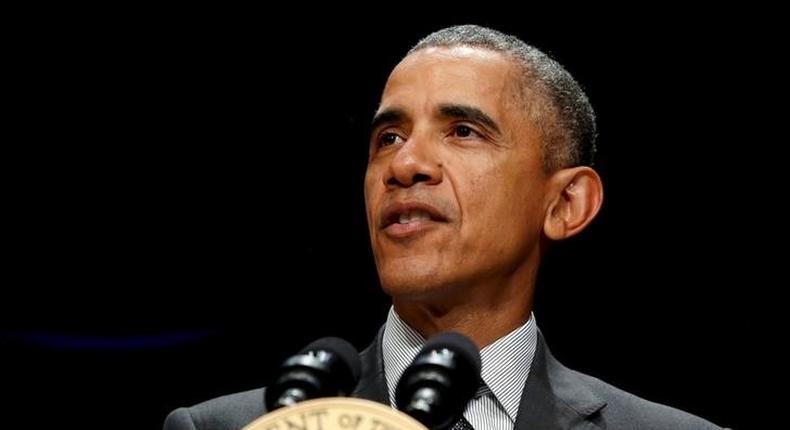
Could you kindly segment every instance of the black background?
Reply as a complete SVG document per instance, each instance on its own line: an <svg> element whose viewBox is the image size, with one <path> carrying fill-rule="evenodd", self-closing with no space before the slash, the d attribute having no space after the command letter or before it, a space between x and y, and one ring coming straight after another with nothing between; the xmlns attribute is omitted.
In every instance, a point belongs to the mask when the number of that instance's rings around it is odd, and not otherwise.
<svg viewBox="0 0 790 430"><path fill-rule="evenodd" d="M608 13L570 18L557 12L420 14L415 10L388 12L308 10L310 15L282 15L258 11L97 11L60 21L57 12L14 35L17 58L7 67L15 73L10 157L5 209L9 249L0 331L4 393L11 417L27 423L64 422L87 428L158 428L169 410L227 393L266 385L280 361L317 337L336 334L363 349L372 338L388 310L387 298L379 291L367 235L362 187L367 151L368 124L389 71L418 38L449 24L477 23L513 33L558 59L584 86L599 116L599 168L607 190L603 211L585 234L553 248L540 278L535 316L555 355L567 365L649 399L680 408L727 426L743 427L754 419L745 412L742 367L748 351L748 316L743 314L743 292L766 281L769 259L757 240L771 233L763 223L770 201L763 192L765 152L751 150L759 130L749 97L759 89L760 40L746 40L739 28L751 18L653 10L618 19ZM178 340L193 333L198 340Z"/></svg>

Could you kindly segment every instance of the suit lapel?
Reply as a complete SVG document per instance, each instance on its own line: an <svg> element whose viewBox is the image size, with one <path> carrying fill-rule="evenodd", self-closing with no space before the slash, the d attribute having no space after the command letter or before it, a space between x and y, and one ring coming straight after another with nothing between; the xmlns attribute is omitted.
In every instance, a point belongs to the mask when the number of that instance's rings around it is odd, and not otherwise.
<svg viewBox="0 0 790 430"><path fill-rule="evenodd" d="M538 335L538 343L530 372L523 392L515 425L515 430L554 429L570 429L585 422L588 417L607 405L591 391L586 384L571 371L554 359L546 345L542 335L539 330Z"/></svg>
<svg viewBox="0 0 790 430"><path fill-rule="evenodd" d="M362 398L378 402L386 405L390 405L389 396L383 366L382 339L384 328L383 326L374 340L365 350L360 353L360 357L362 365L360 380L356 388L352 393L352 397Z"/></svg>

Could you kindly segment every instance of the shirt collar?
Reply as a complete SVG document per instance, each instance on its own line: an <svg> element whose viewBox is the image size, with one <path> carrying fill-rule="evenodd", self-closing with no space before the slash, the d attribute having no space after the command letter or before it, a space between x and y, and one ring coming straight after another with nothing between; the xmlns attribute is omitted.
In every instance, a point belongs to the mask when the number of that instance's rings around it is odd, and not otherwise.
<svg viewBox="0 0 790 430"><path fill-rule="evenodd" d="M481 374L483 381L508 414L513 422L516 418L523 389L527 379L537 346L537 330L534 315L531 315L527 322L481 350L482 369ZM395 406L395 389L401 376L425 343L425 339L398 316L393 307L389 313L382 341L383 362L391 406Z"/></svg>

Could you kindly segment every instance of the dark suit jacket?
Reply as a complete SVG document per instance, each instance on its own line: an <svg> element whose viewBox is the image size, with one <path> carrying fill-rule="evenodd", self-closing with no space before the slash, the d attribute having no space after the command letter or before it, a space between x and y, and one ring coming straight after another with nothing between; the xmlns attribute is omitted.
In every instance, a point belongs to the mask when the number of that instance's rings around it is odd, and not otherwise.
<svg viewBox="0 0 790 430"><path fill-rule="evenodd" d="M716 425L697 417L676 409L647 401L618 389L599 380L564 367L551 354L539 332L537 349L523 393L515 426L515 430L581 429L720 429ZM215 398L191 407L176 409L168 415L163 430L231 430L239 429L266 413L263 395L265 388ZM383 329L372 344L360 354L362 362L362 377L352 396L372 400L389 405L389 401L383 366L381 346Z"/></svg>

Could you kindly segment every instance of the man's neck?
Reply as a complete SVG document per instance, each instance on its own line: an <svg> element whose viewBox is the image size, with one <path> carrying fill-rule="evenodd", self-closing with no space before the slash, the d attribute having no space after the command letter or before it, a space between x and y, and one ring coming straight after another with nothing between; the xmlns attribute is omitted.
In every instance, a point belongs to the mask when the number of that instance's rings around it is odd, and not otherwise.
<svg viewBox="0 0 790 430"><path fill-rule="evenodd" d="M467 336L481 349L523 324L527 321L532 310L532 287L526 289L522 286L519 290L514 289L508 294L502 294L492 300L473 299L449 304L437 302L413 301L393 298L393 304L398 314L403 320L427 339L436 334L448 331L455 331Z"/></svg>

